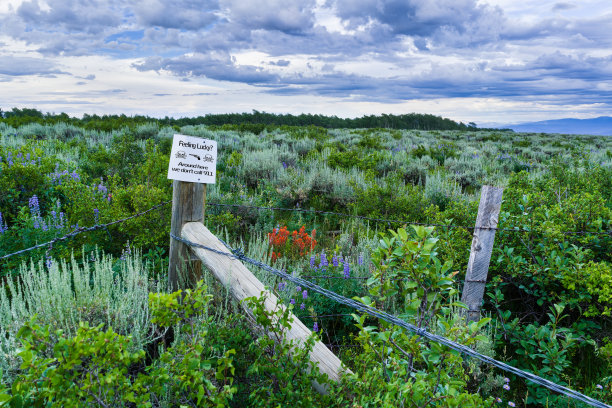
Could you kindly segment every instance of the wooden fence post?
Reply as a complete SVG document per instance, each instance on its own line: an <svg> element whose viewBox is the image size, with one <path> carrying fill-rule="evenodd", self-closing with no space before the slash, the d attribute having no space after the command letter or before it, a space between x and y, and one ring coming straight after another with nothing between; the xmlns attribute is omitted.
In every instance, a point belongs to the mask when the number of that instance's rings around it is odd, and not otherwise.
<svg viewBox="0 0 612 408"><path fill-rule="evenodd" d="M184 224L188 222L203 222L206 197L206 184L185 182L183 181L173 180L173 187L172 213L171 224L171 233L179 237ZM197 260L191 259L191 252L188 246L170 237L168 281L170 292L175 291L183 287L194 283L201 277L201 260Z"/></svg>
<svg viewBox="0 0 612 408"><path fill-rule="evenodd" d="M484 294L495 235L502 200L503 188L499 188L490 186L482 186L481 195L471 248L463 291L461 301L468 306L467 317L468 321L480 320L480 309Z"/></svg>

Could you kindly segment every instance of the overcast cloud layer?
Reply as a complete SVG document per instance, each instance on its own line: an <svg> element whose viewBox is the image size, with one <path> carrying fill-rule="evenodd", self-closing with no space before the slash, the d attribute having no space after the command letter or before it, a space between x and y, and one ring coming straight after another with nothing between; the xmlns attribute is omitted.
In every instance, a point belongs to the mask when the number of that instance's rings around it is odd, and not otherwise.
<svg viewBox="0 0 612 408"><path fill-rule="evenodd" d="M240 112L255 109L271 112L294 113L306 112L352 116L367 114L419 112L434 113L457 120L502 123L570 117L585 118L611 114L612 101L612 6L608 0L553 1L465 0L138 0L1 0L0 5L0 107L36 107L44 111L79 113L138 113L159 116L178 116L220 112Z"/></svg>

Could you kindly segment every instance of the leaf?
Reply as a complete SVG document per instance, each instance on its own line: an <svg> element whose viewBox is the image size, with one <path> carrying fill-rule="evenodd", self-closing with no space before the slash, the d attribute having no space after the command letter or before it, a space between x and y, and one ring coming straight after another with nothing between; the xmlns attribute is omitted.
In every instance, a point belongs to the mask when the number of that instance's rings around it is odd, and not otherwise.
<svg viewBox="0 0 612 408"><path fill-rule="evenodd" d="M408 240L408 236L406 230L402 228L400 228L399 230L398 228L398 233L401 240L405 242L406 241Z"/></svg>

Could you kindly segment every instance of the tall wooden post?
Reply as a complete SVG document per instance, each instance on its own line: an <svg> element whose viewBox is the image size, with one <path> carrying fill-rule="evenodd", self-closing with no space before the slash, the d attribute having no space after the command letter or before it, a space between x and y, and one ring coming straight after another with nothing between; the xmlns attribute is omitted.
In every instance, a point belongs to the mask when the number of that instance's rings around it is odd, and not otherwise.
<svg viewBox="0 0 612 408"><path fill-rule="evenodd" d="M206 184L186 182L175 180L173 182L173 193L171 227L171 233L179 237L184 224L188 222L203 222L204 216L206 196ZM179 241L170 238L169 261L169 268L168 272L169 286L169 291L176 291L182 287L198 280L201 275L201 261L191 259L191 253L188 246Z"/></svg>
<svg viewBox="0 0 612 408"><path fill-rule="evenodd" d="M495 235L502 200L503 188L499 188L490 186L482 186L481 195L468 264L464 287L462 294L462 302L468 306L467 317L469 321L479 320L480 316L480 309L484 294Z"/></svg>

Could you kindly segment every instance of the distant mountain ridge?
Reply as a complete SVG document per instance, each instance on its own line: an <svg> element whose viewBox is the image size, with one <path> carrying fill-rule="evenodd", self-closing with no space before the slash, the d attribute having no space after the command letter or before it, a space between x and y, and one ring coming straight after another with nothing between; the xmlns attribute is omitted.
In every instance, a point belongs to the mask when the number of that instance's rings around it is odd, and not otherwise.
<svg viewBox="0 0 612 408"><path fill-rule="evenodd" d="M532 122L500 126L500 128L508 128L518 132L556 133L567 134L602 135L608 136L612 136L612 117L605 116L589 119L576 119L570 118Z"/></svg>

